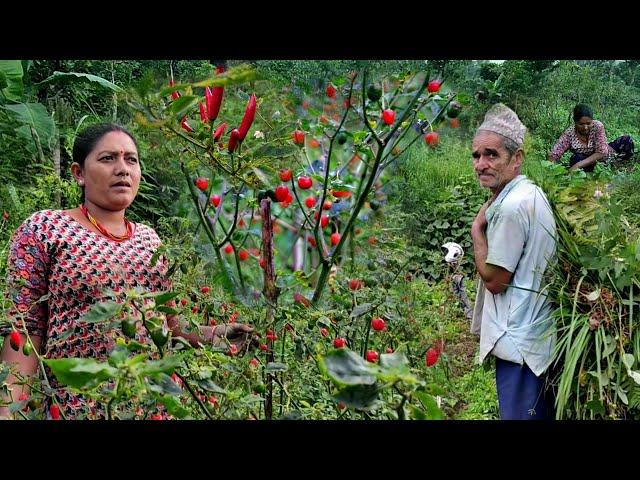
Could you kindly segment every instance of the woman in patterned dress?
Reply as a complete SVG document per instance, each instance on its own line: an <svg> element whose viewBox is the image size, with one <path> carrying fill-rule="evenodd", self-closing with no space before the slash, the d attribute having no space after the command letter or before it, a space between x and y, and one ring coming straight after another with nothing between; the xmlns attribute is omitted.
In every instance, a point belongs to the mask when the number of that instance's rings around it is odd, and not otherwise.
<svg viewBox="0 0 640 480"><path fill-rule="evenodd" d="M83 322L83 317L93 304L106 300L105 292L109 290L120 294L129 289L140 288L147 292L171 290L164 258L151 267L151 259L161 241L153 228L126 220L125 211L135 199L140 182L141 174L137 145L132 135L122 127L112 124L99 124L89 127L78 135L74 144L72 174L83 191L81 206L70 210L46 210L35 213L19 227L12 238L7 281L7 295L11 297L13 305L7 315L13 324L0 327L0 335L6 336L0 357L3 362L16 363L21 374L27 377L35 375L38 369L37 357L32 353L26 357L21 349L15 351L10 347L9 334L17 331L24 343L26 337L22 332L26 327L34 346L45 358L81 357L105 360L123 333L120 328L113 328L102 322ZM248 325L237 324L200 327L200 332L184 333L177 317L171 315L165 320L174 337L181 336L195 346L201 343L220 343L222 337L241 348L249 341L252 329ZM58 403L64 410L65 418L99 418L103 416L95 405L59 387L54 378L50 378ZM17 384L11 374L6 380L12 389L12 400L16 401L27 387ZM135 339L143 343L150 343L146 330L139 321ZM0 406L0 416L7 416L9 409Z"/></svg>
<svg viewBox="0 0 640 480"><path fill-rule="evenodd" d="M603 123L593 119L592 110L587 105L577 104L573 111L574 126L570 127L564 131L549 154L549 161L557 162L568 149L573 154L570 159L569 170L575 170L581 168L587 172L593 171L598 160L619 158L623 160L629 159L634 153L634 143L632 138L627 135L621 136L608 144Z"/></svg>

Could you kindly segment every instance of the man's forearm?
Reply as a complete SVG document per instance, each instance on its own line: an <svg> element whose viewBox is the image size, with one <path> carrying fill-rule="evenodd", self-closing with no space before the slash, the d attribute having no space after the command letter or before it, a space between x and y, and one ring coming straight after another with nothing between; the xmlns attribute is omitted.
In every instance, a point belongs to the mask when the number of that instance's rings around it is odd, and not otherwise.
<svg viewBox="0 0 640 480"><path fill-rule="evenodd" d="M486 263L488 252L488 242L484 228L478 228L475 224L471 230L474 252L474 260L476 268L486 287L491 293L496 294L502 293L507 287L511 278L511 273L500 267L494 266Z"/></svg>
<svg viewBox="0 0 640 480"><path fill-rule="evenodd" d="M488 252L488 243L484 229L479 228L474 225L471 230L474 254L474 261L478 272L483 280L484 281L488 281L488 276L486 260Z"/></svg>

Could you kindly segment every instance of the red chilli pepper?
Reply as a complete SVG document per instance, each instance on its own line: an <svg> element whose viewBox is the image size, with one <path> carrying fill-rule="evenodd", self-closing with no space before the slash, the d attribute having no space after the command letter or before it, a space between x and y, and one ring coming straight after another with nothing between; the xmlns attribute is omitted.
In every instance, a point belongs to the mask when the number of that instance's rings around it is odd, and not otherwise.
<svg viewBox="0 0 640 480"><path fill-rule="evenodd" d="M239 141L243 141L249 131L250 127L254 120L256 109L257 104L255 94L252 94L248 101L242 121L239 128Z"/></svg>
<svg viewBox="0 0 640 480"><path fill-rule="evenodd" d="M180 124L182 128L188 132L193 132L193 128L187 123L187 118L188 117L184 116Z"/></svg>
<svg viewBox="0 0 640 480"><path fill-rule="evenodd" d="M213 135L213 140L214 142L218 142L222 136L227 126L227 122L225 122L218 126Z"/></svg>
<svg viewBox="0 0 640 480"><path fill-rule="evenodd" d="M239 136L240 134L238 129L236 128L231 131L228 144L228 149L229 153L232 153L235 149L239 142Z"/></svg>
<svg viewBox="0 0 640 480"><path fill-rule="evenodd" d="M223 96L224 91L224 87L213 87L213 90L206 86L205 90L205 94L207 111L209 119L212 121L216 119L219 113Z"/></svg>
<svg viewBox="0 0 640 480"><path fill-rule="evenodd" d="M202 123L208 123L208 118L206 113L205 108L202 102L201 103L200 101L199 106L200 115Z"/></svg>
<svg viewBox="0 0 640 480"><path fill-rule="evenodd" d="M180 97L180 93L177 91L173 91L171 94L172 99L175 100L179 98ZM175 85L174 81L172 78L169 83L169 86L172 87Z"/></svg>

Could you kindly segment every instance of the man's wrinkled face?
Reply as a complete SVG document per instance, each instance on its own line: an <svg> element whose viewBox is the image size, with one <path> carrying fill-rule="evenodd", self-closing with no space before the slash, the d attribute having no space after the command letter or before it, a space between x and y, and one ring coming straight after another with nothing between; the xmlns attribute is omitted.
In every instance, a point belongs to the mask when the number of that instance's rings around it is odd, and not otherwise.
<svg viewBox="0 0 640 480"><path fill-rule="evenodd" d="M522 154L521 150L516 151L512 156L504 146L504 138L496 133L484 131L480 131L473 140L472 147L472 155L474 171L482 187L490 189L495 193L503 188L507 183L520 174L520 167L522 160Z"/></svg>

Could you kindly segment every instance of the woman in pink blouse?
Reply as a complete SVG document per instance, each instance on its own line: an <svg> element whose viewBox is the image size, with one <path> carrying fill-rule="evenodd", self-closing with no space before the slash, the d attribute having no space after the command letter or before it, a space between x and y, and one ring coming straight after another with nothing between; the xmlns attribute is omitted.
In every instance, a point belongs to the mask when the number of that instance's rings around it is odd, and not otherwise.
<svg viewBox="0 0 640 480"><path fill-rule="evenodd" d="M619 158L625 160L629 159L634 153L634 143L632 138L627 135L621 136L608 144L603 123L593 119L592 110L586 105L578 103L573 110L574 126L570 127L564 131L549 154L549 160L556 163L567 150L573 154L570 159L569 170L575 170L581 168L585 171L590 172L594 170L596 162L604 158L608 159Z"/></svg>
<svg viewBox="0 0 640 480"><path fill-rule="evenodd" d="M13 236L10 248L6 296L10 298L9 324L0 326L0 335L6 336L0 356L2 362L15 363L23 376L30 377L37 373L38 361L34 353L26 354L23 349L14 350L9 344L24 343L28 332L34 346L46 358L62 358L66 357L106 359L120 337L124 335L120 323L82 321L93 304L106 300L105 290L121 294L127 290L136 288L149 292L171 290L171 283L167 276L167 262L162 258L152 266L151 258L160 245L160 239L153 229L143 224L131 222L125 217L125 212L137 195L141 174L137 145L132 135L121 126L110 124L99 124L88 127L76 137L73 149L72 174L83 191L80 207L68 210L45 210L35 213L21 224ZM174 337L181 336L195 346L201 343L227 343L241 349L250 339L252 328L243 324L202 326L199 331L185 333L177 316L167 316L162 328L171 330ZM54 378L49 378L57 404L55 418L59 407L63 409L65 418L104 418L104 408L64 389ZM11 389L10 399L0 397L0 404L14 401L28 392L28 387L19 384L11 374L6 380ZM149 333L138 320L132 333L139 343L150 343ZM0 416L8 416L7 408L0 406Z"/></svg>

